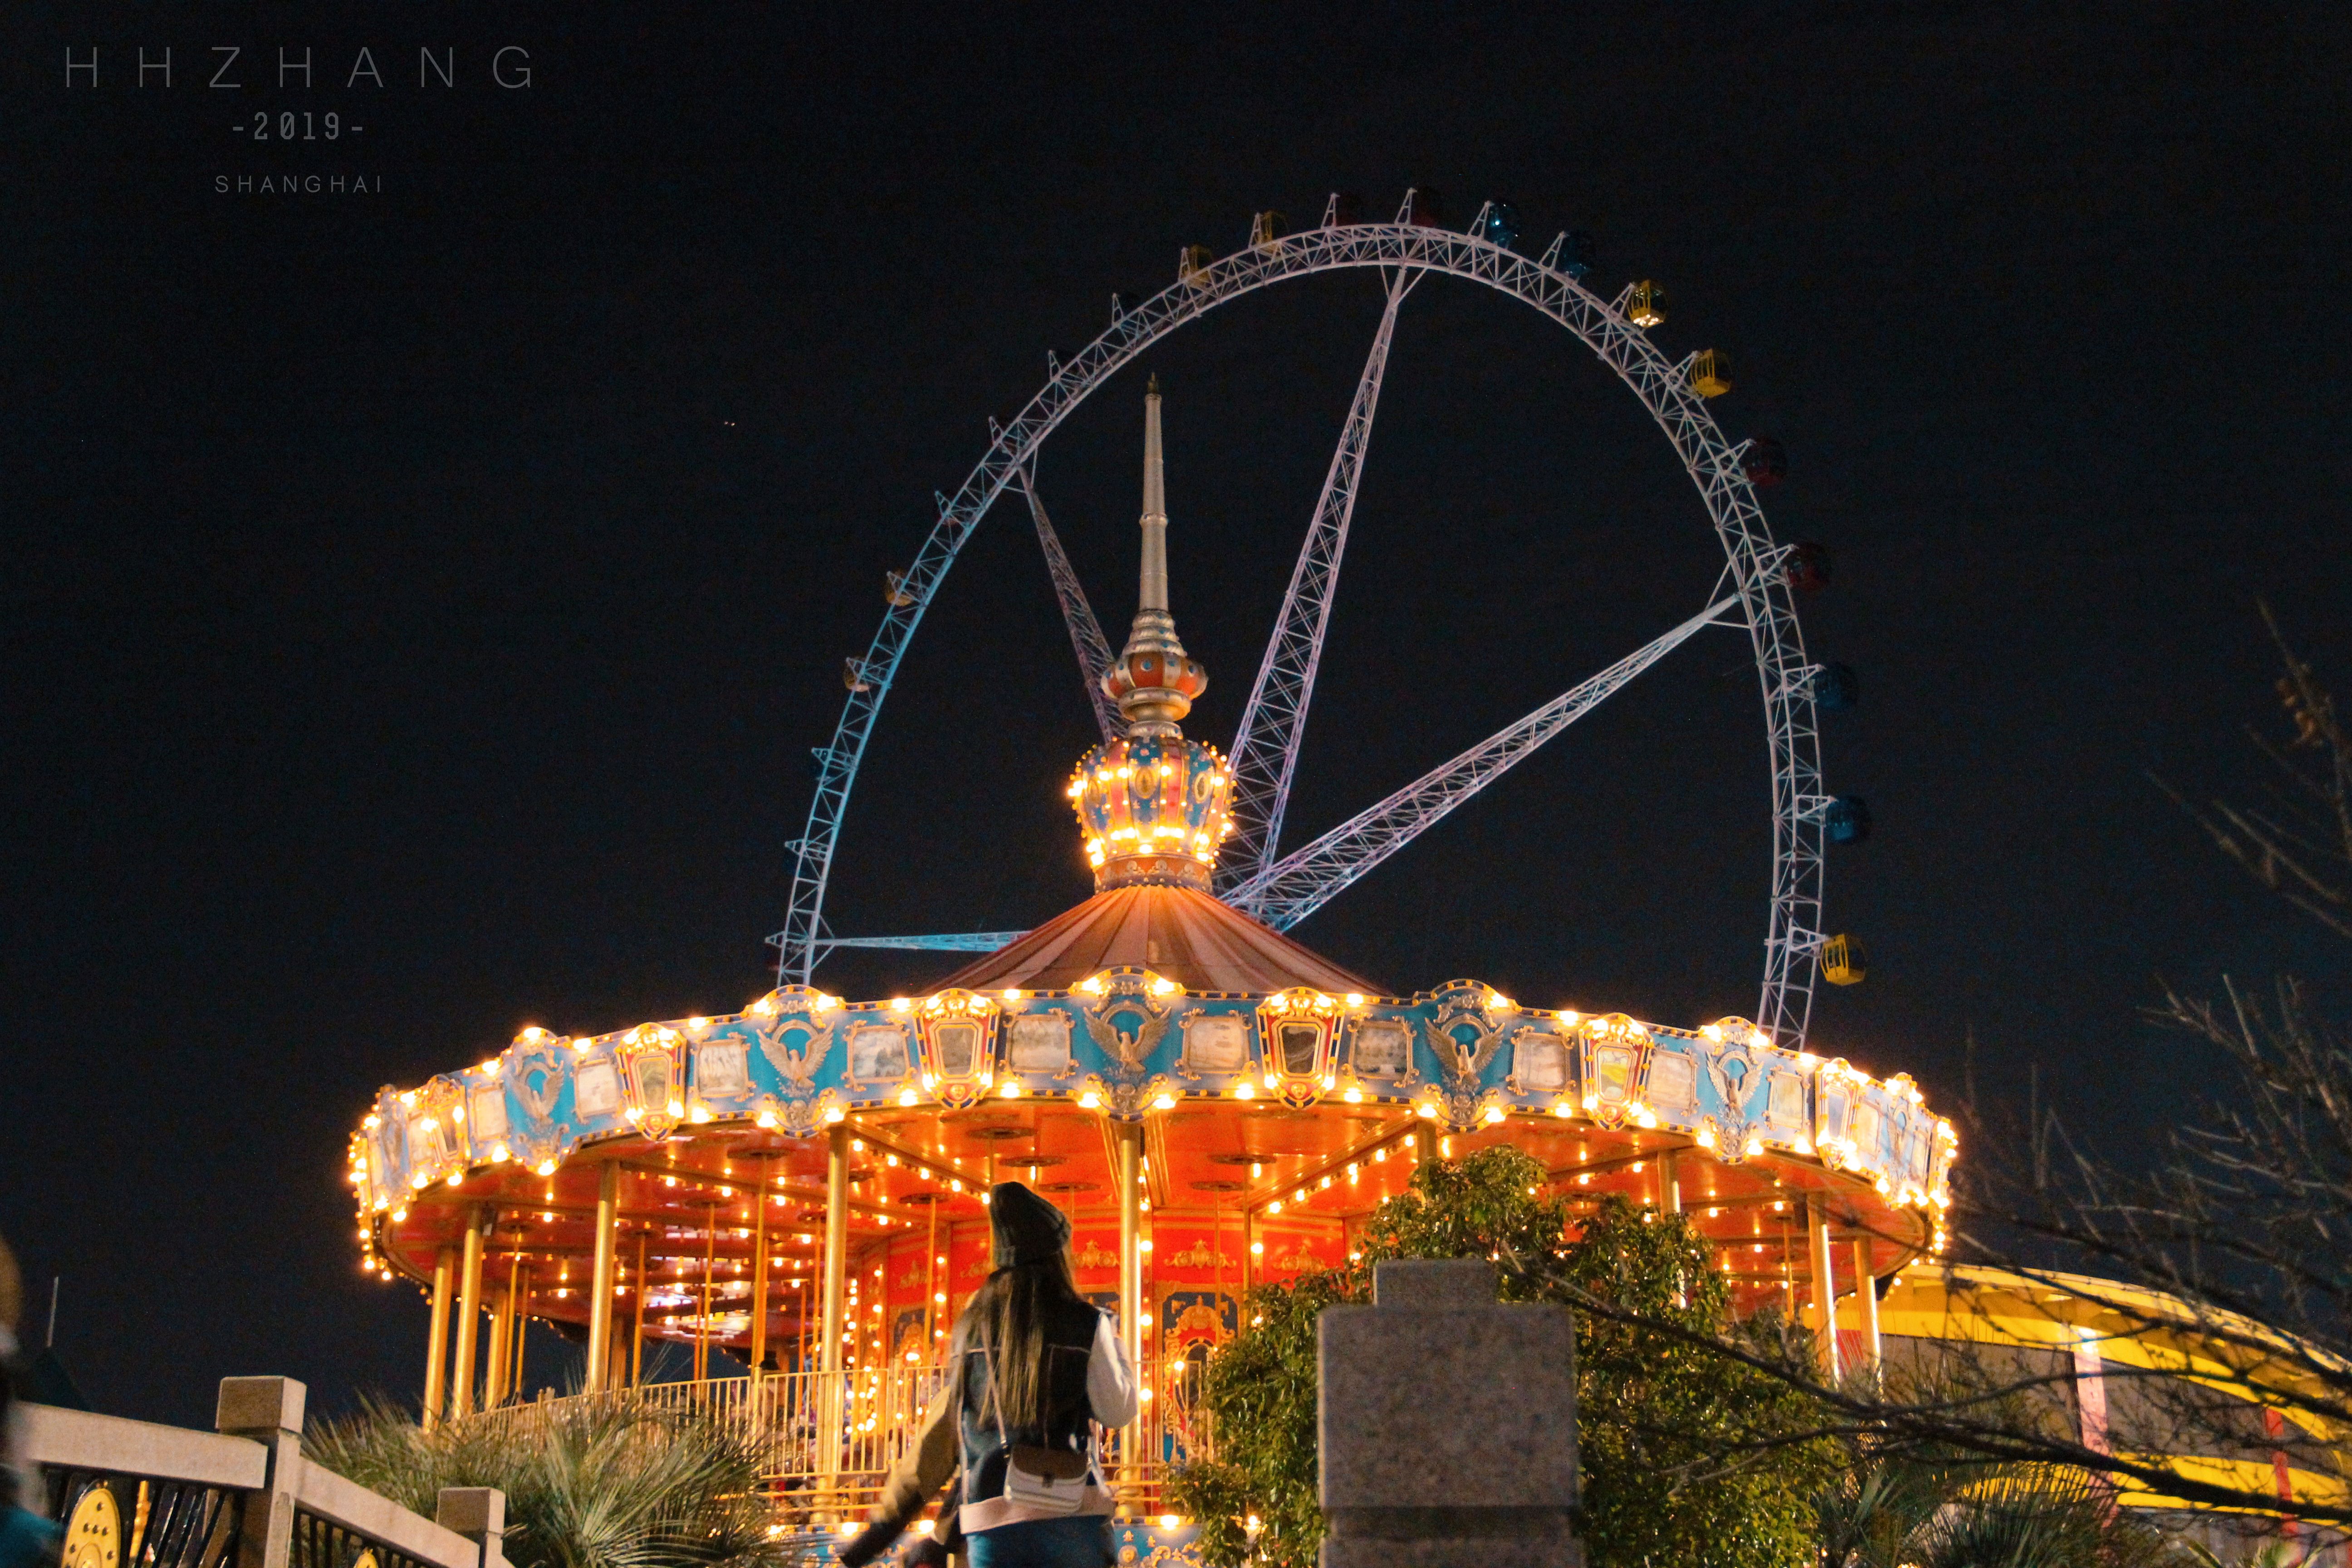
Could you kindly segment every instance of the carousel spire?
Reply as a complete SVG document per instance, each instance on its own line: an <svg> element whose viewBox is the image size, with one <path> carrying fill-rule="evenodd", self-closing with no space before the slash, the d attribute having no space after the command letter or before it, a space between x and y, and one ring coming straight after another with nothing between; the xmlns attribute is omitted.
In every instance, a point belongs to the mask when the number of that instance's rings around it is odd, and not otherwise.
<svg viewBox="0 0 2352 1568"><path fill-rule="evenodd" d="M1155 375L1147 390L1139 605L1124 651L1104 679L1104 689L1118 705L1131 737L1175 736L1192 702L1205 689L1208 678L1200 664L1189 658L1177 635L1169 605L1166 543L1167 521L1160 417L1161 394Z"/></svg>
<svg viewBox="0 0 2352 1568"><path fill-rule="evenodd" d="M1174 886L1207 891L1218 846L1228 833L1229 775L1213 749L1183 737L1179 724L1207 684L1206 672L1183 650L1168 607L1165 486L1160 428L1160 392L1155 377L1147 393L1139 605L1125 648L1102 678L1102 686L1127 721L1126 732L1096 748L1081 762L1067 788L1086 838L1086 852L1100 892L1115 887Z"/></svg>

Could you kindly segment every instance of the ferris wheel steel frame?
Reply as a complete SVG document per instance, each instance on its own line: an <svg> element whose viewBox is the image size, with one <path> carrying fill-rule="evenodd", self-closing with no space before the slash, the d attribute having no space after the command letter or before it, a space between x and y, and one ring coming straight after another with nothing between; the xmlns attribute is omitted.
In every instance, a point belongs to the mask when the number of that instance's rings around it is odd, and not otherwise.
<svg viewBox="0 0 2352 1568"><path fill-rule="evenodd" d="M1801 1046L1809 1019L1819 949L1824 805L1811 676L1782 561L1740 459L1747 444L1727 441L1688 376L1696 354L1671 361L1622 312L1626 295L1606 303L1553 263L1559 243L1538 261L1483 237L1410 223L1338 225L1258 242L1202 266L1182 268L1177 281L1130 310L1118 308L1108 330L1066 362L1049 355L1049 380L1008 426L992 426L992 445L953 498L937 495L938 516L911 567L898 583L828 745L813 749L817 775L805 833L788 846L797 857L785 927L777 936L779 983L806 982L824 952L840 942L826 930L822 910L848 799L875 721L929 600L988 509L1029 469L1043 441L1094 391L1163 337L1234 299L1284 280L1360 268L1442 274L1485 285L1532 307L1571 332L1633 390L1670 440L1711 516L1756 659L1772 771L1772 872L1764 973L1755 1021L1783 1046Z"/></svg>
<svg viewBox="0 0 2352 1568"><path fill-rule="evenodd" d="M1400 307L1423 273L1401 269L1390 279L1382 317L1362 372L1255 683L1244 705L1229 755L1231 832L1218 879L1229 888L1264 876L1275 863L1355 503Z"/></svg>
<svg viewBox="0 0 2352 1568"><path fill-rule="evenodd" d="M1226 901L1280 931L1286 931L1598 705L1666 654L1739 605L1736 594L1720 600L1682 624L1230 889Z"/></svg>

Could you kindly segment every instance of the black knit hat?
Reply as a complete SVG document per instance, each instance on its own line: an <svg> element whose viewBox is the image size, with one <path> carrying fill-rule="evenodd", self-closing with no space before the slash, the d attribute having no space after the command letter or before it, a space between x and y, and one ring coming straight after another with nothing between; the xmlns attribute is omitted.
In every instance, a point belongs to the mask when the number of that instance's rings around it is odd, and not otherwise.
<svg viewBox="0 0 2352 1568"><path fill-rule="evenodd" d="M993 1186L989 1205L992 1241L992 1269L1048 1261L1067 1247L1072 1233L1072 1224L1065 1214L1023 1184L1010 1181Z"/></svg>

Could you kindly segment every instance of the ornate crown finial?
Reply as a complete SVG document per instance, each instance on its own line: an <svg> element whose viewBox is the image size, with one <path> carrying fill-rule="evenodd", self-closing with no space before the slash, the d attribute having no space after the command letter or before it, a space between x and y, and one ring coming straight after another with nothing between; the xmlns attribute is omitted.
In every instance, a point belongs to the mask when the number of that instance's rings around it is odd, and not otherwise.
<svg viewBox="0 0 2352 1568"><path fill-rule="evenodd" d="M1206 673L1179 642L1168 606L1164 481L1158 383L1155 375L1147 391L1139 608L1125 648L1102 680L1128 721L1127 734L1095 749L1083 760L1067 790L1079 819L1098 889L1133 884L1177 885L1206 890L1218 847L1228 832L1229 773L1214 750L1183 737L1179 724L1207 684Z"/></svg>

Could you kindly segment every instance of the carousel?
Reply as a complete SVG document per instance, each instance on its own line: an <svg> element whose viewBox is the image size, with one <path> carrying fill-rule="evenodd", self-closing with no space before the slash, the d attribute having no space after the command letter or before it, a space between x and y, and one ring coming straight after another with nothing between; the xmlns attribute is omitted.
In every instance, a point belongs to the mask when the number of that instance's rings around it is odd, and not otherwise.
<svg viewBox="0 0 2352 1568"><path fill-rule="evenodd" d="M1809 751L1822 666L1801 666L1788 593L1805 559L1764 534L1740 447L1667 424L1676 441L1713 439L1702 488L1732 557L1733 591L1702 622L1747 626L1768 670L1768 725L1784 820L1760 1016L1666 1023L1528 1003L1468 979L1402 989L1350 972L1285 934L1330 882L1343 886L1476 762L1349 826L1357 837L1275 856L1287 762L1262 697L1282 679L1272 649L1232 759L1181 730L1208 678L1180 641L1169 605L1160 395L1146 400L1139 605L1123 650L1086 659L1106 734L1066 783L1093 896L1031 931L962 941L971 962L923 993L850 1001L810 984L825 930L813 916L787 933L779 984L733 1015L666 1019L591 1035L529 1028L491 1058L378 1097L349 1145L363 1268L430 1291L425 1420L510 1419L522 1405L526 1343L551 1331L584 1347L583 1396L696 1405L754 1425L769 1449L781 1520L819 1530L860 1514L935 1385L950 1327L988 1268L990 1184L1017 1176L1071 1214L1078 1283L1116 1317L1145 1382L1144 1415L1112 1443L1133 1546L1178 1548L1186 1522L1159 1512L1167 1469L1213 1439L1192 1415L1192 1370L1238 1326L1250 1289L1341 1265L1370 1214L1424 1163L1509 1143L1539 1160L1559 1194L1590 1204L1611 1194L1692 1218L1744 1305L1777 1300L1813 1326L1832 1359L1876 1358L1878 1282L1938 1250L1954 1134L1903 1074L1882 1077L1806 1047L1811 977L1831 942L1799 923L1817 912L1821 837L1835 803L1780 774ZM1613 350L1635 317L1587 293L1562 247L1532 264L1482 214L1468 236L1439 229L1409 201L1397 224L1350 224L1334 203L1316 258L1263 221L1232 268L1190 253L1169 310L1198 311L1294 264L1381 266L1390 302L1366 378L1374 399L1398 301L1428 271L1481 277L1507 255L1606 315ZM826 767L862 742L911 620L946 568L924 560L891 579L892 606ZM1152 340L1160 300L1114 322L1115 363L1057 368L1057 379L1107 375ZM1687 364L1644 391L1678 417L1710 395ZM1025 489L1038 430L999 433L1020 458L973 481ZM692 1375L652 1383L649 1352L682 1346ZM1285 621L1320 625L1296 580ZM951 545L977 517L942 508Z"/></svg>

